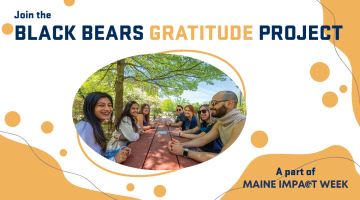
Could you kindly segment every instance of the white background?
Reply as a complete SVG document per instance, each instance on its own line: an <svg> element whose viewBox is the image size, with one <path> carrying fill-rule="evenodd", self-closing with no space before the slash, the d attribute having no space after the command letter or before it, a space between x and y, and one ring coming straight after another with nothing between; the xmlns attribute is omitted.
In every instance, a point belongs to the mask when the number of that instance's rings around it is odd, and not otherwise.
<svg viewBox="0 0 360 200"><path fill-rule="evenodd" d="M0 1L0 25L7 23L14 25L32 25L34 36L38 36L43 25L47 25L52 35L52 25L76 25L74 32L77 41L27 41L15 41L15 33L8 35L0 34L1 51L0 68L1 97L0 102L0 117L11 111L17 111L21 117L20 125L11 129L0 119L0 130L21 135L33 146L46 151L58 161L62 169L83 175L105 192L145 199L158 199L152 191L156 185L165 185L167 192L163 199L214 199L233 186L247 166L254 158L266 154L305 154L317 152L333 145L341 145L349 150L355 161L360 160L359 143L360 139L359 128L353 113L351 98L351 75L337 56L330 41L272 41L268 35L263 42L259 40L259 25L296 25L299 30L304 25L323 25L323 10L317 0L299 1L248 1L243 3L236 1L183 1L179 2L159 1L111 1L77 0L72 8L65 6L62 1L17 1ZM88 161L82 153L77 143L75 129L72 122L72 103L78 89L85 80L98 69L116 60L135 55L158 52L177 49L187 49L204 51L217 55L231 63L238 70L245 84L248 113L246 125L238 140L223 154L205 163L161 176L142 178L132 178L113 175L98 168ZM197 33L194 41L150 40L150 25L173 25L176 33L178 25L253 25L253 40L219 41L215 30L212 41L200 39ZM118 31L120 25L143 25L144 40L139 41L82 41L81 36L81 25L114 25ZM101 165L111 170L128 174L151 174L157 171L147 171L114 164L100 157L83 145L90 157ZM203 60L223 70L242 88L241 82L230 67L216 59L202 54L186 53L185 55ZM310 76L310 67L317 62L324 62L330 67L330 76L325 82L317 83ZM251 134L259 129L268 134L269 140L267 146L261 149L253 147L250 141ZM42 11L51 13L51 19L13 19L18 10L32 12ZM340 100L334 108L327 108L322 103L322 95L329 91L334 91ZM96 189L82 178L64 173L66 178L75 185L94 190ZM50 134L43 134L40 128L43 121L51 121L54 125L54 131ZM125 187L129 182L135 185L134 192L128 192ZM338 88L342 85L348 86L348 92L340 93ZM66 149L69 154L62 158L59 153L60 149ZM343 60L351 67L347 57L338 50ZM24 143L16 137L2 134L9 139ZM187 33L190 40L190 29Z"/></svg>

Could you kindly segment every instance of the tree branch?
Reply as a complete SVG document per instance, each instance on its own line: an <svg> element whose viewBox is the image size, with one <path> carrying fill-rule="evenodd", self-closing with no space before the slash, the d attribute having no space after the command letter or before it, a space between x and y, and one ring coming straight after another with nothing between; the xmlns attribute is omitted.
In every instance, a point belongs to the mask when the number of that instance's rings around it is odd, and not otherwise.
<svg viewBox="0 0 360 200"><path fill-rule="evenodd" d="M105 77L110 69L112 65L109 65L108 69L107 69L105 74L97 84L101 84L100 83Z"/></svg>
<svg viewBox="0 0 360 200"><path fill-rule="evenodd" d="M147 78L149 78L146 74L139 70L138 70L136 65L129 63L124 63L127 65L133 66L133 68L142 74ZM141 67L141 66L140 65L140 67Z"/></svg>

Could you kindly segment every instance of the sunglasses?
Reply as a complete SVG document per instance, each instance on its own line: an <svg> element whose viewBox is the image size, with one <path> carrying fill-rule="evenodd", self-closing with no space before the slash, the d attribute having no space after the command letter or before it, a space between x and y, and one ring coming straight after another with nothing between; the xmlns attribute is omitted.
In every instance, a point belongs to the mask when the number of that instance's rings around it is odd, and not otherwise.
<svg viewBox="0 0 360 200"><path fill-rule="evenodd" d="M201 110L199 110L198 112L199 116L202 112L204 114L208 111L205 109Z"/></svg>
<svg viewBox="0 0 360 200"><path fill-rule="evenodd" d="M213 106L214 106L218 103L221 102L225 102L230 100L223 100L219 101L215 100L213 100L209 103Z"/></svg>
<svg viewBox="0 0 360 200"><path fill-rule="evenodd" d="M182 111L182 109L177 109L177 111Z"/></svg>

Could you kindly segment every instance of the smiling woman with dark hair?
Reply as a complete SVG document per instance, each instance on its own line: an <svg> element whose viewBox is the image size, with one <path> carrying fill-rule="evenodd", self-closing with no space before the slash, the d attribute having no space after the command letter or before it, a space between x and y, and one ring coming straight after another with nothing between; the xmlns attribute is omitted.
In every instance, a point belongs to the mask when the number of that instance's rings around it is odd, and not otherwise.
<svg viewBox="0 0 360 200"><path fill-rule="evenodd" d="M129 155L131 150L128 148L120 148L109 151L106 150L106 143L107 139L105 135L101 125L104 121L112 118L113 114L113 102L111 96L106 93L98 92L94 92L87 95L83 107L84 119L75 125L76 130L85 143L97 153L115 162L120 163L126 160Z"/></svg>
<svg viewBox="0 0 360 200"><path fill-rule="evenodd" d="M117 120L115 124L115 132L111 135L113 136L111 140L110 140L108 144L107 149L116 149L121 147L126 146L132 141L136 141L140 138L139 134L144 132L142 128L136 123L136 118L138 114L139 110L139 106L137 102L135 101L131 101L126 104L125 108L118 119Z"/></svg>

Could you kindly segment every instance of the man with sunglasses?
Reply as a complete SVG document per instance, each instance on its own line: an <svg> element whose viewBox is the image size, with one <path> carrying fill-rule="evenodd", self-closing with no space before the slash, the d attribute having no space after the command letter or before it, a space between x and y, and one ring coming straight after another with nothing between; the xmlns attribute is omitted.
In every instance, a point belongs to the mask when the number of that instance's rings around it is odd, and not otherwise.
<svg viewBox="0 0 360 200"><path fill-rule="evenodd" d="M175 121L175 123L169 123L167 120L165 123L166 126L180 127L181 125L181 129L184 130L185 130L185 123L186 117L183 111L183 107L182 105L178 105L176 109L176 111L178 115Z"/></svg>
<svg viewBox="0 0 360 200"><path fill-rule="evenodd" d="M171 153L178 155L182 155L186 157L190 158L199 162L204 162L218 155L219 154L207 152L197 152L189 150L188 148L193 147L199 147L203 146L216 139L220 136L220 138L224 146L220 153L221 153L231 146L239 136L244 126L246 117L242 115L237 107L237 103L238 101L237 96L234 92L228 91L221 91L214 95L211 102L209 107L212 111L212 116L218 118L218 121L213 127L207 134L203 136L184 143L181 143L173 138L172 141L169 141L168 147Z"/></svg>

